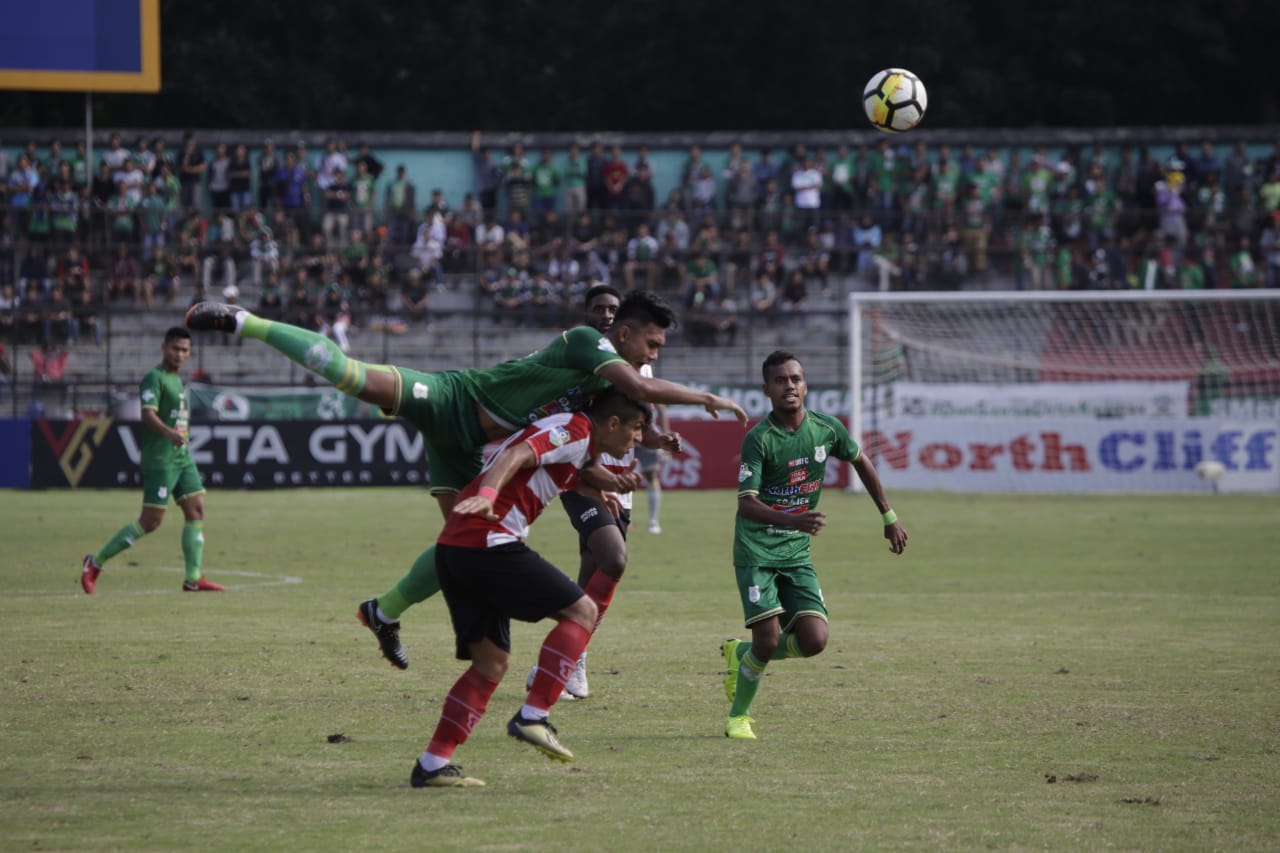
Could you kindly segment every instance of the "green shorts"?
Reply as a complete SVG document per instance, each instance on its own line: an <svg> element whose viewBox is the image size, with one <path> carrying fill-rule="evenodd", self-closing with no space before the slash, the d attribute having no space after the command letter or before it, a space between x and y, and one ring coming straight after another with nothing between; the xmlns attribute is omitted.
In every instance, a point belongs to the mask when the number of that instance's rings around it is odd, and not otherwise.
<svg viewBox="0 0 1280 853"><path fill-rule="evenodd" d="M826 621L827 612L817 576L812 564L787 567L734 567L744 611L744 624L749 627L754 623L777 616L783 631L791 629L800 616L816 616Z"/></svg>
<svg viewBox="0 0 1280 853"><path fill-rule="evenodd" d="M475 402L457 374L452 372L426 373L400 367L392 367L397 379L397 406L386 414L403 418L418 429L422 437L430 476L430 493L434 495L457 493L480 473L482 453L486 440L475 414Z"/></svg>
<svg viewBox="0 0 1280 853"><path fill-rule="evenodd" d="M143 490L143 507L167 508L170 498L179 503L205 492L197 467L193 460L181 465L142 470Z"/></svg>

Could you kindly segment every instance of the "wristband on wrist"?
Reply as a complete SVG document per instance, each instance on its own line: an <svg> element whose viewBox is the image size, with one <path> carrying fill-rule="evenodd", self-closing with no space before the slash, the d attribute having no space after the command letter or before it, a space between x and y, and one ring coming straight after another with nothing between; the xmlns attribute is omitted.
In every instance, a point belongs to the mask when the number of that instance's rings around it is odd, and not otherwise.
<svg viewBox="0 0 1280 853"><path fill-rule="evenodd" d="M886 527L897 522L898 517L895 511L891 508L882 514L883 522Z"/></svg>
<svg viewBox="0 0 1280 853"><path fill-rule="evenodd" d="M487 499L492 503L497 503L498 491L492 487L482 486L477 491L478 496Z"/></svg>

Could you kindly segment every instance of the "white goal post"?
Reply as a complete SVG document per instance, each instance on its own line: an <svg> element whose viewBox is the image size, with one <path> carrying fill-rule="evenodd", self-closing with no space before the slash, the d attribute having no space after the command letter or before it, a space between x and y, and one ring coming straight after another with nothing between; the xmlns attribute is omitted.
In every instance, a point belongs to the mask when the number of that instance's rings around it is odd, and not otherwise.
<svg viewBox="0 0 1280 853"><path fill-rule="evenodd" d="M1185 291L876 292L849 294L850 430L868 452L890 489L1068 492L1280 491L1277 433L1280 428L1280 289Z"/></svg>

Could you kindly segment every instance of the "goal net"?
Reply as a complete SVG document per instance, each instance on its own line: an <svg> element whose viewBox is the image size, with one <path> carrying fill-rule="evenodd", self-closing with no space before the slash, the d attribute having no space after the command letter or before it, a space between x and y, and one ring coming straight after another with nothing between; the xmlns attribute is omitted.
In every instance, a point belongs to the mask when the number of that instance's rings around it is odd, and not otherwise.
<svg viewBox="0 0 1280 853"><path fill-rule="evenodd" d="M1212 291L851 293L849 314L851 427L890 488L1058 492L1235 490L1280 491L1276 430L1280 424L1280 290Z"/></svg>

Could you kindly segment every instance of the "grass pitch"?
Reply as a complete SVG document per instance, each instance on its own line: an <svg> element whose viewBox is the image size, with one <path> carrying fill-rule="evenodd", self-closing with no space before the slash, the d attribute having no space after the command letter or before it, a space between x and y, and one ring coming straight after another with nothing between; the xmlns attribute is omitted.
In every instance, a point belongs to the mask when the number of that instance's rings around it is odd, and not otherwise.
<svg viewBox="0 0 1280 853"><path fill-rule="evenodd" d="M644 533L644 498L638 498L630 568L590 653L591 699L556 705L552 717L578 761L557 765L504 736L547 624L515 626L512 669L457 761L489 787L469 790L410 790L410 766L428 740L445 693L460 672L442 600L431 600L405 615L409 671L392 670L355 617L356 603L391 585L440 528L438 513L424 490L405 489L210 492L205 557L207 576L231 587L227 594L181 594L180 513L172 509L161 529L109 563L92 598L78 590L79 561L139 511L136 492L0 492L0 848L172 850L913 849L1280 849L1280 499L1274 496L1060 497L893 494L911 540L905 556L890 555L868 498L831 492L822 497L831 522L813 548L832 618L831 643L821 657L773 664L754 707L759 742L726 741L719 641L744 633L729 558L735 498L728 492L667 493L661 537ZM577 540L555 506L536 527L532 545L574 575Z"/></svg>

